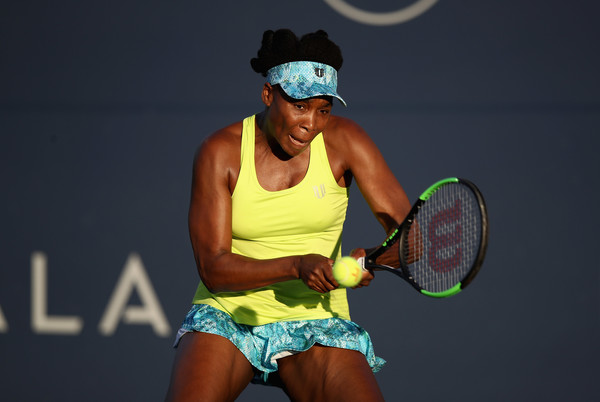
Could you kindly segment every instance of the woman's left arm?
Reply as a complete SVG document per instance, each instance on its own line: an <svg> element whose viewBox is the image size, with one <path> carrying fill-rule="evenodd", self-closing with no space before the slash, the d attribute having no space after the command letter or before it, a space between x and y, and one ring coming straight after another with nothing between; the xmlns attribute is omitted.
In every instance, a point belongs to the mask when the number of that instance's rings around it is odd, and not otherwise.
<svg viewBox="0 0 600 402"><path fill-rule="evenodd" d="M377 146L363 129L351 120L332 116L326 132L326 143L332 170L340 185L349 186L352 179L354 179L371 210L384 229L387 234L403 221L411 207L404 190L387 164ZM373 271L365 271L358 287L367 286L374 277ZM365 248L355 248L350 255L357 258L365 256Z"/></svg>
<svg viewBox="0 0 600 402"><path fill-rule="evenodd" d="M327 129L328 137L327 141L332 168L334 175L339 176L339 172L343 171L347 181L349 171L374 215L383 227L387 233L403 220L410 210L411 206L404 190L387 164L378 148L369 136L359 125L348 119L332 116L331 125Z"/></svg>

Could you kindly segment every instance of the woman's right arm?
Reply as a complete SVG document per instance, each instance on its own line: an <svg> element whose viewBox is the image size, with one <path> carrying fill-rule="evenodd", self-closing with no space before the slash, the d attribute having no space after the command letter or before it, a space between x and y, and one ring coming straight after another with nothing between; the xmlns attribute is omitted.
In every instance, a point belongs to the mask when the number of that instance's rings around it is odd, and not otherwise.
<svg viewBox="0 0 600 402"><path fill-rule="evenodd" d="M266 260L248 258L231 252L232 236L232 210L231 195L239 172L240 158L240 138L241 126L237 124L222 130L207 138L198 150L194 162L191 198L188 219L190 237L198 272L204 284L212 293L241 291L255 289L286 280L301 279L312 289L319 292L327 292L338 286L331 274L332 259L317 255L292 256Z"/></svg>

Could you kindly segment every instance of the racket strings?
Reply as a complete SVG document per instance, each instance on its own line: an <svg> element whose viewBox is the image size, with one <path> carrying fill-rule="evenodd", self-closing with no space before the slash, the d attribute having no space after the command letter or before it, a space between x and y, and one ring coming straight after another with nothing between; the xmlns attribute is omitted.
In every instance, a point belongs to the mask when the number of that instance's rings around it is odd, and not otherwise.
<svg viewBox="0 0 600 402"><path fill-rule="evenodd" d="M477 198L467 186L459 183L451 183L440 187L421 207L405 239L402 249L403 257L412 278L422 288L430 292L442 292L453 287L464 279L469 273L479 252L481 240L481 216Z"/></svg>

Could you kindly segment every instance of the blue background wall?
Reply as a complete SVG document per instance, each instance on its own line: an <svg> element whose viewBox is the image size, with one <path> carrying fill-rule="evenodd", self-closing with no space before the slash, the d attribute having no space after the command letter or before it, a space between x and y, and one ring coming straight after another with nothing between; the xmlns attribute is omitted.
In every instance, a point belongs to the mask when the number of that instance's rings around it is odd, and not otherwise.
<svg viewBox="0 0 600 402"><path fill-rule="evenodd" d="M340 73L340 92L350 105L333 111L353 118L370 132L412 200L438 177L461 176L476 181L486 197L490 213L491 233L487 259L477 280L463 293L446 301L422 298L399 280L381 272L370 287L349 292L353 319L370 331L378 354L389 362L377 376L387 400L440 400L450 392L450 399L465 401L593 400L599 398L600 278L596 253L599 193L597 186L600 111L598 2L588 1L440 1L416 18L397 24L376 27L346 18L323 1L295 2L273 1L62 1L1 2L0 12L0 399L8 401L161 401L167 388L174 352L170 345L196 287L197 275L188 238L186 218L193 155L200 142L212 131L261 110L259 94L263 81L249 66L265 29L289 27L301 34L324 27L344 51L345 63ZM113 334L102 335L99 325L130 255L138 255L168 325L167 334L157 334L151 325L130 323L122 316ZM47 257L47 316L76 317L83 326L72 335L41 333L32 328L32 254L42 252ZM343 249L377 244L382 233L356 188L352 193ZM350 4L369 11L386 12L410 6L416 1L346 0ZM239 400L286 400L280 390L250 385ZM147 305L138 291L132 291L126 306Z"/></svg>

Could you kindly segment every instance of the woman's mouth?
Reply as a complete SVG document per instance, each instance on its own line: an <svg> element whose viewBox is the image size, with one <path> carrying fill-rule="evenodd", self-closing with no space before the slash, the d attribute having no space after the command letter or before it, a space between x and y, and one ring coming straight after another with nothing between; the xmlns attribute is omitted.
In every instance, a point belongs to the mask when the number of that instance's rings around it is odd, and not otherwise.
<svg viewBox="0 0 600 402"><path fill-rule="evenodd" d="M297 138L290 134L289 136L291 143L298 147L304 147L309 143L306 141L304 141Z"/></svg>

